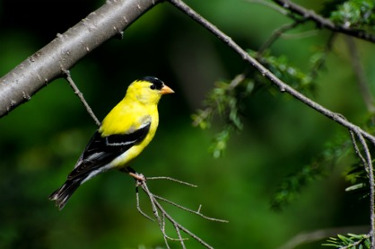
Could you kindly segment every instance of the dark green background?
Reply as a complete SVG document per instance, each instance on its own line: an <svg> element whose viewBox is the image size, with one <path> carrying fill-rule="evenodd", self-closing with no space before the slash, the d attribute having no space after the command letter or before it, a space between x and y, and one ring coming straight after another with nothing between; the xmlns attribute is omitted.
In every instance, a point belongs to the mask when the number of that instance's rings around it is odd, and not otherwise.
<svg viewBox="0 0 375 249"><path fill-rule="evenodd" d="M194 210L202 203L202 212L206 215L228 220L228 224L210 222L172 207L167 209L179 222L216 248L276 248L298 233L333 227L368 224L368 202L343 191L349 184L342 178L342 171L348 168L353 161L353 157L343 157L328 176L305 188L299 199L280 213L270 210L270 200L282 178L311 162L312 158L323 150L325 142L346 131L338 125L275 89L259 91L249 99L244 119L244 130L231 138L223 158L213 159L208 150L217 127L205 131L192 127L190 116L202 103L205 96L217 80L230 79L248 67L238 56L204 29L166 2L154 7L125 31L123 39L112 39L94 51L71 69L72 76L100 120L122 98L129 83L140 76L153 75L165 81L177 93L163 97L160 106L160 126L153 142L131 166L147 176L169 176L197 184L197 190L169 182L148 182L152 191ZM115 248L164 248L162 236L157 224L145 219L136 211L134 183L130 177L115 171L98 176L80 187L63 211L59 212L46 197L63 183L96 127L94 123L65 80L58 79L39 92L27 103L22 105L0 120L0 248L76 249ZM65 0L61 1L26 1L0 0L0 75L4 75L19 63L101 5L104 1ZM255 50L269 37L274 29L291 21L267 7L244 0L192 0L186 2L230 36L243 47ZM344 37L339 36L327 61L326 68L318 78L316 100L336 112L342 113L351 121L358 123L365 121L366 111L353 74ZM276 55L286 54L293 64L307 71L310 65L310 56L324 46L329 34L324 30L306 38L279 40L271 50ZM369 82L374 82L373 60L374 48L370 43L356 40ZM323 1L298 1L305 6L319 11ZM314 25L308 24L291 33L297 33L314 29ZM203 248L191 239L185 242L188 248ZM149 210L146 199L142 197L143 209ZM304 248L316 248L320 243ZM173 248L179 248L177 243L171 243Z"/></svg>

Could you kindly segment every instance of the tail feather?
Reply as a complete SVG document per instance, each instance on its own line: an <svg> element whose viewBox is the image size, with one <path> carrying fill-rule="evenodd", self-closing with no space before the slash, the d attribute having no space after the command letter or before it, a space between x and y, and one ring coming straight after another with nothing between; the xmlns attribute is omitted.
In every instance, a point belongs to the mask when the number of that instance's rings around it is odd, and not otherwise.
<svg viewBox="0 0 375 249"><path fill-rule="evenodd" d="M50 201L55 201L55 203L59 210L62 210L71 196L81 184L83 179L85 178L78 178L80 179L76 179L68 180L58 189L52 193L49 197Z"/></svg>

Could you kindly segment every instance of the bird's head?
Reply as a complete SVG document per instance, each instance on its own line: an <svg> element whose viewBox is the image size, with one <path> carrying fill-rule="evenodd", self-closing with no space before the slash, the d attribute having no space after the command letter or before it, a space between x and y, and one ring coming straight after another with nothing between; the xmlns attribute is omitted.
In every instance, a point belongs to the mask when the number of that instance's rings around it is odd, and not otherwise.
<svg viewBox="0 0 375 249"><path fill-rule="evenodd" d="M157 78L152 76L147 76L140 79L136 80L129 86L126 94L127 96L135 99L140 102L144 104L157 104L159 101L162 95L167 94L174 93L174 91L164 83L164 82Z"/></svg>

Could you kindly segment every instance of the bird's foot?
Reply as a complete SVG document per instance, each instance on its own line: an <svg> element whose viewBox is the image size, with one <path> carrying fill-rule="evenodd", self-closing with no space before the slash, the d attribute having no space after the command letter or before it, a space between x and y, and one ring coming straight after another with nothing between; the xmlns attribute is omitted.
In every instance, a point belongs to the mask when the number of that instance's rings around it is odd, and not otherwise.
<svg viewBox="0 0 375 249"><path fill-rule="evenodd" d="M132 177L138 182L141 182L142 183L146 181L146 179L144 175L140 173L134 172L136 173L131 172L127 173Z"/></svg>
<svg viewBox="0 0 375 249"><path fill-rule="evenodd" d="M142 174L137 172L133 169L131 167L127 167L126 170L127 173L136 180L138 186L139 185L143 183L146 182L146 177Z"/></svg>

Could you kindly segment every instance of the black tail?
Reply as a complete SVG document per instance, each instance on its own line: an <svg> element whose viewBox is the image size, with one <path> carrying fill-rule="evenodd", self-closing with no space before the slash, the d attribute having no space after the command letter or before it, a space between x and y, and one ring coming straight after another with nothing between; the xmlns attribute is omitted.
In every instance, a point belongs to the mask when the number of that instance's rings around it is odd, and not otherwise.
<svg viewBox="0 0 375 249"><path fill-rule="evenodd" d="M68 180L58 189L49 196L50 201L55 201L57 207L61 210L63 209L69 199L75 191L81 184L84 179L85 178L76 178L78 179L74 179Z"/></svg>

